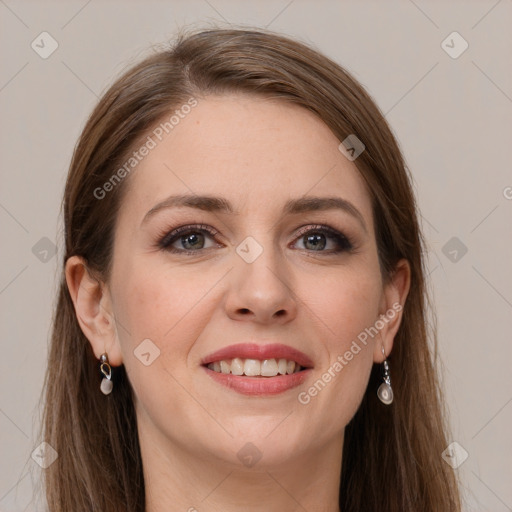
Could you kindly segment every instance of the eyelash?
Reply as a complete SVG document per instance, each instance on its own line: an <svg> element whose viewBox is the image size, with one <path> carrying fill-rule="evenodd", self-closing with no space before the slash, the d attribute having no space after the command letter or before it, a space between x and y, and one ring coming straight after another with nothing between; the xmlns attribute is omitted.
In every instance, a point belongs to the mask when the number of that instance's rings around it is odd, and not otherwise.
<svg viewBox="0 0 512 512"><path fill-rule="evenodd" d="M170 232L165 231L159 235L157 245L159 249L178 254L197 254L207 249L190 250L182 249L178 249L170 247L179 237L188 234L200 232L215 237L219 232L207 225L199 224L197 225L190 225L182 226ZM326 251L317 251L302 249L300 250L311 252L316 252L328 254L338 254L342 252L350 252L354 250L354 245L351 238L340 232L328 226L322 225L312 225L301 228L298 233L295 240L297 240L309 233L320 233L329 235L333 239L335 239L338 245L342 249Z"/></svg>

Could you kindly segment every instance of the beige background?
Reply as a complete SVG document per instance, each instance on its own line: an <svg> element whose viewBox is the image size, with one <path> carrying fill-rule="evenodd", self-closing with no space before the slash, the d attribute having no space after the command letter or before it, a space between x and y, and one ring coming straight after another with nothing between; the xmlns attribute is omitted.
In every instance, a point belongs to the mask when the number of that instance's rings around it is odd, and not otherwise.
<svg viewBox="0 0 512 512"><path fill-rule="evenodd" d="M512 187L510 152L512 109L512 0L451 2L417 0L370 2L281 0L253 2L212 0L142 2L86 1L48 2L0 0L2 69L0 73L1 161L0 216L1 228L0 303L2 356L0 360L0 512L44 510L37 498L32 500L32 489L37 489L39 467L30 456L37 445L38 404L43 378L57 267L62 253L61 230L58 214L63 186L73 147L85 120L103 90L124 67L145 53L150 45L167 41L184 24L198 27L216 21L265 27L301 38L348 68L367 88L383 110L399 140L413 174L429 247L430 278L438 313L440 352L444 365L444 380L453 429L452 441L457 441L470 455L457 470L464 486L465 511L512 511L512 384L510 335L512 324ZM456 60L447 54L440 43L455 30L470 44ZM56 51L44 60L30 45L45 30L59 43ZM462 41L447 42L457 52ZM446 243L455 236L459 249ZM58 253L52 257L52 244L58 244ZM468 249L461 257L460 243Z"/></svg>

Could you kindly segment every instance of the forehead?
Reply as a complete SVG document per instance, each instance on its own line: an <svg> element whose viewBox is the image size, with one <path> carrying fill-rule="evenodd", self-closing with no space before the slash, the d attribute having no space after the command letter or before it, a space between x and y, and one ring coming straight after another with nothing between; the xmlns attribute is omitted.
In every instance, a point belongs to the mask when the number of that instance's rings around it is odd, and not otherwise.
<svg viewBox="0 0 512 512"><path fill-rule="evenodd" d="M309 195L337 195L355 204L371 227L371 204L364 180L355 166L338 149L339 141L325 124L314 114L301 107L282 101L244 94L197 98L197 106L180 111L171 119L173 111L148 133L149 150L129 177L128 187L120 212L121 216L140 222L148 210L171 194L194 194L226 197L239 210L256 210L271 213L280 209L288 199Z"/></svg>

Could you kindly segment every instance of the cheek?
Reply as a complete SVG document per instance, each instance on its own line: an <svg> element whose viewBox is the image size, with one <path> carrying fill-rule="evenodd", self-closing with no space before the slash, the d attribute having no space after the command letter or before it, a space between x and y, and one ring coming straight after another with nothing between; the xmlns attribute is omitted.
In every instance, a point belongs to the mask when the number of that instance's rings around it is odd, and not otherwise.
<svg viewBox="0 0 512 512"><path fill-rule="evenodd" d="M368 328L373 325L378 318L378 310L381 297L380 280L369 270L359 273L347 272L343 275L336 275L336 279L332 279L329 286L319 287L316 282L318 291L313 299L310 292L306 301L323 323L323 330L326 334L326 347L331 357L345 352L350 346L351 342ZM310 282L306 289L313 289L314 282Z"/></svg>
<svg viewBox="0 0 512 512"><path fill-rule="evenodd" d="M175 371L186 371L187 357L197 338L210 320L211 291L219 279L219 275L212 275L189 268L174 268L170 265L150 264L148 258L144 261L133 262L128 269L124 269L122 274L128 278L119 280L116 290L116 317L125 328L117 328L126 369L136 380L141 362L135 358L145 344L158 355L151 365L153 372Z"/></svg>
<svg viewBox="0 0 512 512"><path fill-rule="evenodd" d="M130 333L129 340L124 339L131 345L135 345L147 337L156 341L162 339L165 333L172 327L174 318L179 313L179 301L180 297L175 287L165 285L161 279L157 279L143 272L135 274L122 285L122 291L118 295L116 303L119 310L119 316L127 327Z"/></svg>
<svg viewBox="0 0 512 512"><path fill-rule="evenodd" d="M129 260L119 261L116 285L116 307L118 316L125 324L130 332L130 344L136 344L146 338L154 339L159 345L165 344L168 339L173 338L173 332L183 328L186 323L182 321L201 296L200 283L185 270L173 268L173 266L163 264L157 256L151 257L143 254Z"/></svg>
<svg viewBox="0 0 512 512"><path fill-rule="evenodd" d="M117 329L125 368L134 391L138 403L146 411L153 411L152 416L161 409L182 416L187 406L187 395L181 392L178 374L186 370L184 366L188 352L196 339L197 319L194 315L194 307L205 292L198 290L178 272L172 271L155 273L155 267L151 269L146 265L138 269L132 268L128 274L129 278L123 281L117 289L116 302L116 315L123 327Z"/></svg>
<svg viewBox="0 0 512 512"><path fill-rule="evenodd" d="M310 388L304 389L299 401L310 414L321 419L324 426L329 424L324 435L331 435L348 423L357 410L365 392L373 362L373 344L378 342L378 336L367 334L378 318L378 309L380 298L380 282L378 274L367 268L365 271L340 273L336 276L336 285L321 288L323 293L317 293L314 298L309 295L308 305L321 321L321 330L323 334L318 341L322 342L326 355L319 370L317 379Z"/></svg>

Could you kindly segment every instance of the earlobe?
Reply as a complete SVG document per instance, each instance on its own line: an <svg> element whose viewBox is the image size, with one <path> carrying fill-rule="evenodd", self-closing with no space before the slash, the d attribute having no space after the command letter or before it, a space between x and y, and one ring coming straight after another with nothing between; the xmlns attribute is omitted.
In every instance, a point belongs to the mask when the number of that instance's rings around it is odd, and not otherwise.
<svg viewBox="0 0 512 512"><path fill-rule="evenodd" d="M380 323L382 327L379 331L379 339L374 348L374 362L378 363L382 363L392 350L394 339L402 320L404 306L410 289L411 275L410 264L406 259L402 259L397 263L395 271L389 283L386 284L381 303L381 310L379 315ZM382 351L383 346L386 357L385 357Z"/></svg>
<svg viewBox="0 0 512 512"><path fill-rule="evenodd" d="M89 341L95 355L99 360L102 354L107 352L110 364L116 366L123 364L116 332L108 289L91 273L82 257L78 256L72 256L66 261L65 273L68 289L74 304L76 316L81 329Z"/></svg>

